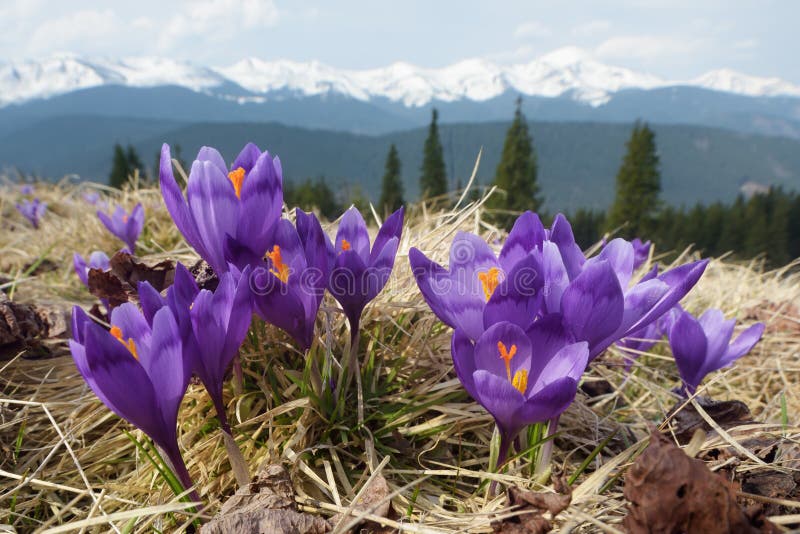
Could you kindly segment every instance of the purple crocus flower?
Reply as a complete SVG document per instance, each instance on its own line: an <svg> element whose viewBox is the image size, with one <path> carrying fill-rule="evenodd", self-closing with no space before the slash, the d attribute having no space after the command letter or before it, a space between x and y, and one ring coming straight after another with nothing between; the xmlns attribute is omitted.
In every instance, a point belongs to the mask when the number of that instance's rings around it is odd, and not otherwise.
<svg viewBox="0 0 800 534"><path fill-rule="evenodd" d="M41 202L37 197L32 200L25 199L20 203L16 203L16 208L32 225L35 229L39 228L41 219L47 210L47 202Z"/></svg>
<svg viewBox="0 0 800 534"><path fill-rule="evenodd" d="M110 216L101 211L97 211L97 216L110 232L126 244L125 251L131 254L135 254L136 248L136 242L144 226L144 210L140 202L133 209L129 215L123 207L118 205Z"/></svg>
<svg viewBox="0 0 800 534"><path fill-rule="evenodd" d="M725 320L723 312L716 309L708 309L698 320L689 313L684 311L679 314L669 333L670 346L686 391L690 394L694 394L697 388L707 374L728 366L751 350L760 339L766 326L762 323L756 323L744 331L731 343L735 319Z"/></svg>
<svg viewBox="0 0 800 534"><path fill-rule="evenodd" d="M164 306L168 306L176 318L184 348L185 358L206 387L217 411L223 429L230 435L231 431L225 414L222 392L225 374L245 338L251 322L252 312L251 292L249 286L250 266L238 276L231 271L221 274L217 288L213 291L198 288L190 272L180 262L176 267L175 280L164 299L148 282L141 282L138 289L145 317L153 321L157 310Z"/></svg>
<svg viewBox="0 0 800 534"><path fill-rule="evenodd" d="M91 205L96 205L100 199L100 193L93 191L85 192L81 195L85 201Z"/></svg>
<svg viewBox="0 0 800 534"><path fill-rule="evenodd" d="M449 326L461 329L471 340L477 340L489 325L505 320L516 323L524 329L530 326L536 317L541 303L543 282L539 261L530 252L545 239L545 231L538 217L528 211L516 221L497 257L484 240L471 233L459 232L451 243L449 269L444 268L428 258L416 248L410 248L409 259L415 279L426 302L439 319Z"/></svg>
<svg viewBox="0 0 800 534"><path fill-rule="evenodd" d="M563 292L558 310L548 308L548 312L558 311L562 314L565 327L576 339L589 342L590 360L595 358L613 343L643 329L663 315L681 300L697 282L704 271L708 262L703 260L677 267L658 276L646 276L639 282L629 287L633 271L633 248L630 243L621 239L615 239L604 248L599 255L588 260L577 277L571 280Z"/></svg>
<svg viewBox="0 0 800 534"><path fill-rule="evenodd" d="M160 174L161 191L168 210L178 228L186 240L217 273L227 272L229 262L241 269L255 257L262 258L272 242L272 234L281 214L283 203L281 163L279 159L249 143L236 158L229 170L218 151L209 147L201 148L191 169L185 198L174 178L169 146L164 144L161 151ZM240 251L239 255L231 258L230 251Z"/></svg>
<svg viewBox="0 0 800 534"><path fill-rule="evenodd" d="M190 367L184 358L181 341L176 320L169 308L163 307L156 313L151 326L133 303L124 303L111 312L111 330L107 331L89 318L83 310L76 306L73 310L72 329L74 337L69 343L76 366L91 389L109 409L147 434L164 453L185 488L192 487L192 482L179 450L176 431L178 410L190 378ZM192 498L199 501L197 494L193 491Z"/></svg>
<svg viewBox="0 0 800 534"><path fill-rule="evenodd" d="M275 227L273 244L266 256L266 260L257 262L250 277L256 313L265 320L286 331L306 350L312 345L316 317L329 277L329 251L326 244L326 238L319 222L315 216L296 209L297 228L289 220L281 219Z"/></svg>
<svg viewBox="0 0 800 534"><path fill-rule="evenodd" d="M19 189L20 193L24 195L31 195L34 193L34 189L33 185L29 184L20 184Z"/></svg>
<svg viewBox="0 0 800 534"><path fill-rule="evenodd" d="M634 271L640 267L648 260L652 246L651 241L642 242L640 238L635 238L631 241L634 251L634 262L633 267Z"/></svg>
<svg viewBox="0 0 800 534"><path fill-rule="evenodd" d="M342 307L349 321L352 336L356 335L359 327L360 317L365 306L376 297L386 284L392 271L402 230L404 211L402 207L389 216L380 229L371 250L369 236L364 219L355 207L351 207L343 216L339 225L334 244L326 239L329 251L331 269L327 288Z"/></svg>
<svg viewBox="0 0 800 534"><path fill-rule="evenodd" d="M451 350L456 373L467 392L494 417L501 437L500 464L504 460L511 442L522 429L531 424L555 420L574 400L579 380L588 363L588 348L586 342L572 343L557 320L538 321L527 333L516 324L505 322L493 323L473 345L466 332L459 328L454 331Z"/></svg>
<svg viewBox="0 0 800 534"><path fill-rule="evenodd" d="M80 254L75 253L73 257L73 263L76 274L84 285L88 287L88 274L90 269L99 269L104 271L110 269L110 261L107 255L101 251L96 251L91 253L88 263Z"/></svg>

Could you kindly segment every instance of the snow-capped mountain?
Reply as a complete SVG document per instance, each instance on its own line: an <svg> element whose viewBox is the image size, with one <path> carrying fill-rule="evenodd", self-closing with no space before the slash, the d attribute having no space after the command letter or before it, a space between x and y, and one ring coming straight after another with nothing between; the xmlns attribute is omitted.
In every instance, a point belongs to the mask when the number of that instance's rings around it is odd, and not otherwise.
<svg viewBox="0 0 800 534"><path fill-rule="evenodd" d="M554 51L525 64L499 65L483 59L468 59L437 70L399 62L383 68L363 70L337 69L315 61L304 63L284 60L270 61L248 58L226 67L211 68L164 58L143 57L118 60L94 59L62 54L38 61L0 63L0 106L59 95L82 89L106 85L120 85L134 87L182 86L191 90L242 102L269 99L271 94L287 92L299 96L313 96L336 93L361 101L382 98L411 107L422 106L434 100L448 102L467 100L480 102L492 99L510 90L532 96L552 97L567 96L576 101L595 106L605 104L615 92L625 89L649 89L674 86L691 86L750 96L800 96L800 86L775 78L756 78L725 69L712 71L691 80L665 80L655 76L601 63L579 48L569 47Z"/></svg>

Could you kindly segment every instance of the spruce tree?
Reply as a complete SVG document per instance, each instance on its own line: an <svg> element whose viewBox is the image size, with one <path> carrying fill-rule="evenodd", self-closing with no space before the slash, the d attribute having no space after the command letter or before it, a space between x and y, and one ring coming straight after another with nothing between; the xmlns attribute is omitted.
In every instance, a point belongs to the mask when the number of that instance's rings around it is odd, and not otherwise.
<svg viewBox="0 0 800 534"><path fill-rule="evenodd" d="M125 183L127 183L130 172L127 155L123 147L118 143L114 145L114 150L112 166L109 178L109 183L111 187L122 188Z"/></svg>
<svg viewBox="0 0 800 534"><path fill-rule="evenodd" d="M433 109L431 123L429 127L429 133L424 146L423 160L420 179L420 194L422 199L437 197L441 196L447 193L447 184L446 171L442 145L440 141L437 122L438 118L438 113L436 109Z"/></svg>
<svg viewBox="0 0 800 534"><path fill-rule="evenodd" d="M404 204L403 195L403 185L401 177L401 164L396 147L393 143L390 147L385 166L385 173L382 180L382 186L379 207L385 214L393 212L398 209Z"/></svg>
<svg viewBox="0 0 800 534"><path fill-rule="evenodd" d="M518 213L526 210L539 211L542 204L537 178L537 159L526 119L521 109L523 99L517 98L514 118L507 132L500 162L497 167L493 184L501 190L488 200L487 207L496 210L492 217L496 224L509 229Z"/></svg>
<svg viewBox="0 0 800 534"><path fill-rule="evenodd" d="M610 232L619 228L621 235L628 238L638 237L646 238L653 229L656 213L660 206L659 196L661 188L658 156L656 152L655 134L646 124L636 121L631 136L627 143L627 152L616 177L616 197L608 215L607 228Z"/></svg>

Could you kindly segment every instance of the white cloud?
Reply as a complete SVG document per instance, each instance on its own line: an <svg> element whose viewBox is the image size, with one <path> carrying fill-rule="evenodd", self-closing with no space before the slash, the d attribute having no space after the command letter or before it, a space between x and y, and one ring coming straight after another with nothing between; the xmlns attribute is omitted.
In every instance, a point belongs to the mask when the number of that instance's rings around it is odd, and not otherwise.
<svg viewBox="0 0 800 534"><path fill-rule="evenodd" d="M530 60L535 56L536 51L532 45L524 45L512 50L508 50L487 54L483 56L486 59L494 62L503 63L517 63Z"/></svg>
<svg viewBox="0 0 800 534"><path fill-rule="evenodd" d="M599 57L616 60L625 59L633 59L651 61L682 56L697 51L702 45L702 41L697 39L689 39L671 36L633 35L628 35L609 38L596 47L594 51Z"/></svg>
<svg viewBox="0 0 800 534"><path fill-rule="evenodd" d="M203 1L185 2L185 8L181 10L168 21L159 39L159 49L169 49L178 41L186 38L197 37L213 41L221 41L232 37L243 30L249 30L274 26L279 19L279 11L273 0L201 0Z"/></svg>
<svg viewBox="0 0 800 534"><path fill-rule="evenodd" d="M531 20L532 21L527 21L517 26L513 34L516 39L532 38L540 38L549 36L552 32L549 28L539 21Z"/></svg>
<svg viewBox="0 0 800 534"><path fill-rule="evenodd" d="M91 36L91 43L96 44L102 44L119 35L121 22L111 9L100 10L83 10L73 12L61 17L48 19L34 28L27 41L28 52L35 54L48 53L54 49L68 50L73 49L80 49L83 44L87 43L87 36Z"/></svg>
<svg viewBox="0 0 800 534"><path fill-rule="evenodd" d="M589 37L608 32L611 28L612 25L610 21L605 19L596 19L579 25L574 27L571 31L572 34L578 36L584 36Z"/></svg>

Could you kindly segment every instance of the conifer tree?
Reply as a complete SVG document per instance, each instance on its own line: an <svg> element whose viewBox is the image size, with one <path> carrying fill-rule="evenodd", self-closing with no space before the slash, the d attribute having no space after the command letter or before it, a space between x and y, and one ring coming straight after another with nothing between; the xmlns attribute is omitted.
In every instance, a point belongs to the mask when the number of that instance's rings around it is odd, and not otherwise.
<svg viewBox="0 0 800 534"><path fill-rule="evenodd" d="M382 186L379 204L380 209L385 213L390 213L400 208L404 204L403 195L403 185L401 177L401 164L396 147L393 143L390 147L385 166L385 173L382 180Z"/></svg>
<svg viewBox="0 0 800 534"><path fill-rule="evenodd" d="M437 122L438 118L438 113L436 109L433 109L431 123L429 127L429 133L424 146L423 160L420 179L420 194L422 199L437 197L441 196L447 193L447 184L446 171L442 145L440 141Z"/></svg>
<svg viewBox="0 0 800 534"><path fill-rule="evenodd" d="M111 171L109 178L109 183L112 187L121 188L127 183L137 169L142 177L145 175L145 168L138 154L132 145L128 145L126 150L118 143L114 145L114 152Z"/></svg>
<svg viewBox="0 0 800 534"><path fill-rule="evenodd" d="M119 143L114 145L114 150L112 166L109 178L109 183L111 187L121 188L128 181L129 173L128 159L124 149Z"/></svg>
<svg viewBox="0 0 800 534"><path fill-rule="evenodd" d="M526 210L539 211L542 204L537 177L537 160L526 118L521 110L522 99L518 97L513 121L507 132L500 162L497 167L493 184L501 190L488 200L487 207L496 210L492 217L495 223L509 229L518 213Z"/></svg>
<svg viewBox="0 0 800 534"><path fill-rule="evenodd" d="M653 230L656 213L660 206L659 196L661 189L659 166L659 159L656 151L655 134L646 124L636 121L631 136L626 144L627 151L616 178L616 197L608 215L607 230L612 231L622 227L620 232L623 237L631 238L638 237L645 238Z"/></svg>

